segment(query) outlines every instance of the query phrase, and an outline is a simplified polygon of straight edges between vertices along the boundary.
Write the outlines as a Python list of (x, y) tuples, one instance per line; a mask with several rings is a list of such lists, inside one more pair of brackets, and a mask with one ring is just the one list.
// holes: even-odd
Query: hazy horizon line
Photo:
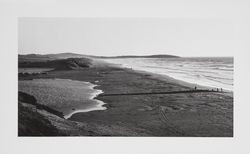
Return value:
[(145, 56), (160, 55), (168, 55), (172, 56), (185, 57), (234, 57), (233, 55), (217, 56), (211, 56), (213, 55), (209, 56), (185, 56), (170, 54), (161, 53), (151, 54), (143, 54), (145, 55), (137, 54), (129, 54), (125, 55), (127, 54), (123, 55), (125, 54), (119, 55), (98, 55), (86, 54), (74, 52), (57, 52), (55, 53), (18, 53), (18, 55), (29, 55), (33, 54), (38, 55), (47, 55), (56, 54), (54, 55), (59, 54), (74, 54), (83, 55), (90, 56), (105, 57), (110, 57), (125, 56)]

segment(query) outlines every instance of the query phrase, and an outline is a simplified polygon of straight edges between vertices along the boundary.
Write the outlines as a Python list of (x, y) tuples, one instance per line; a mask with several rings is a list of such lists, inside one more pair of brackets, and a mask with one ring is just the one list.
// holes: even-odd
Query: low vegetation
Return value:
[(76, 69), (87, 68), (91, 66), (91, 61), (93, 60), (86, 58), (70, 58), (66, 59), (58, 59), (54, 60), (38, 61), (20, 61), (18, 65), (19, 68), (54, 68), (56, 70), (69, 70)]
[(60, 117), (63, 115), (59, 112), (52, 109), (48, 107), (37, 103), (35, 97), (32, 96), (28, 94), (22, 92), (18, 92), (18, 136), (52, 136), (60, 134), (61, 135), (65, 135), (57, 129), (50, 121), (38, 112), (36, 111), (39, 110), (43, 110), (47, 112), (51, 113)]

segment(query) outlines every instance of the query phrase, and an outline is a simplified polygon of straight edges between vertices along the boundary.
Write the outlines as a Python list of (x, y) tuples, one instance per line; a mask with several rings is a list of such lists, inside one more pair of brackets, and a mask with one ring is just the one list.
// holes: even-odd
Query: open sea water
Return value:
[(118, 64), (124, 67), (132, 68), (136, 70), (140, 70), (158, 74), (165, 75), (172, 77), (176, 79), (200, 85), (217, 88), (222, 88), (228, 90), (233, 91), (233, 57), (198, 57), (193, 58), (128, 58), (106, 59), (103, 60), (110, 63)]

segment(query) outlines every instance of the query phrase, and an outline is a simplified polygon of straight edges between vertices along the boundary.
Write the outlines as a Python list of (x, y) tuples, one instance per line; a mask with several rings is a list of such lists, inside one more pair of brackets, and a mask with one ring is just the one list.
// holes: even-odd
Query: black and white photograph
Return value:
[(250, 1), (242, 0), (87, 0), (0, 0), (0, 40), (1, 76), (0, 146), (0, 153), (7, 154), (23, 153), (28, 154), (80, 154), (84, 153), (89, 154), (184, 154), (250, 154), (250, 124), (248, 118), (250, 114), (249, 91), (250, 83), (249, 62), (250, 52), (249, 44), (250, 40)]
[(153, 18), (36, 18), (19, 18), (18, 23), (18, 109), (18, 136), (149, 136), (216, 137), (233, 137), (233, 59), (231, 46), (227, 44), (233, 41), (232, 25), (226, 21), (214, 20), (196, 20)]

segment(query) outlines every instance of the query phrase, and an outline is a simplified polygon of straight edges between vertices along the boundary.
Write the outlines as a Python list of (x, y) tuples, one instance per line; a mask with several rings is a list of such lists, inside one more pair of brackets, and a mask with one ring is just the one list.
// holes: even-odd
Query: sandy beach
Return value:
[[(85, 112), (73, 114), (68, 120), (57, 117), (55, 121), (52, 117), (51, 122), (55, 124), (60, 131), (67, 135), (71, 135), (76, 136), (80, 135), (85, 136), (148, 136), (188, 136), (233, 137), (233, 93), (199, 92), (201, 93), (155, 94), (157, 95), (119, 96), (100, 96), (95, 99), (103, 101), (107, 110)], [(125, 93), (143, 93), (169, 91), (179, 91), (192, 90), (195, 86), (169, 77), (139, 71), (135, 71), (131, 69), (116, 67), (115, 65), (105, 64), (99, 61), (95, 61), (92, 67), (79, 70), (61, 70), (51, 71), (46, 74), (41, 74), (34, 76), (19, 77), (19, 80), (39, 78), (53, 78), (68, 79), (89, 82), (95, 84), (99, 84), (94, 88), (102, 90), (104, 94)], [(59, 126), (57, 121), (61, 121)]]

